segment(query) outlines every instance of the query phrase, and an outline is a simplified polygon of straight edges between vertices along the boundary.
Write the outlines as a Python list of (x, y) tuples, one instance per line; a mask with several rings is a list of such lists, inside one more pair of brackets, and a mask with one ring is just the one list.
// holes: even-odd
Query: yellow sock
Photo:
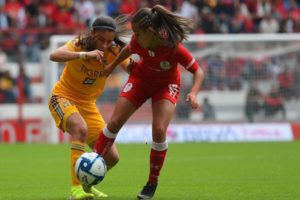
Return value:
[(71, 160), (71, 170), (72, 186), (76, 186), (81, 184), (77, 178), (75, 174), (75, 165), (76, 161), (80, 156), (80, 155), (84, 153), (84, 143), (83, 143), (79, 141), (72, 141), (71, 144), (71, 156), (70, 154)]

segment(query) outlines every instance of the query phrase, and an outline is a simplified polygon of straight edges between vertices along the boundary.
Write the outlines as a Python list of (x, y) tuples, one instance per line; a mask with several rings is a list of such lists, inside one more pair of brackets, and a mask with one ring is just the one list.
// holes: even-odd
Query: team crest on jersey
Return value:
[(172, 67), (171, 66), (170, 62), (166, 61), (162, 61), (161, 63), (160, 61), (160, 68), (163, 70), (168, 70)]
[(127, 83), (124, 88), (123, 91), (123, 92), (127, 92), (131, 90), (133, 85), (131, 84), (133, 83)]

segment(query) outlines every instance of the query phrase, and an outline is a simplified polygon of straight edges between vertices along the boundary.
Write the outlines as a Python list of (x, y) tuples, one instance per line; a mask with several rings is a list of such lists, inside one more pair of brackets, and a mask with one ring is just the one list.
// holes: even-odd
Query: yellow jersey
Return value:
[[(54, 87), (52, 91), (53, 94), (65, 97), (75, 102), (82, 103), (95, 103), (99, 95), (103, 92), (106, 80), (107, 77), (100, 76), (100, 71), (104, 69), (104, 67), (98, 60), (92, 59), (88, 60), (78, 59), (77, 59), (66, 62), (63, 71), (59, 80)], [(104, 53), (104, 58), (102, 58), (108, 62), (106, 63), (111, 63), (116, 56), (120, 50), (119, 45), (115, 48), (111, 50), (115, 53), (113, 53), (107, 49)], [(70, 50), (78, 52), (85, 50), (80, 47), (76, 45), (77, 39), (74, 39), (67, 42), (66, 44)], [(122, 65), (127, 63), (129, 61), (123, 61)]]

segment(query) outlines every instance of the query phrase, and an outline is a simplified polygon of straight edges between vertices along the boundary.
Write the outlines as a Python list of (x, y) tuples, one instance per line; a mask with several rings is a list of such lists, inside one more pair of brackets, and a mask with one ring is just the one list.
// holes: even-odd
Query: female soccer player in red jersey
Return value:
[(186, 99), (194, 109), (199, 108), (196, 97), (201, 85), (203, 78), (203, 72), (193, 57), (181, 43), (185, 39), (187, 39), (187, 31), (191, 28), (192, 24), (190, 20), (177, 16), (160, 5), (156, 5), (152, 9), (148, 8), (143, 8), (136, 12), (132, 20), (132, 29), (134, 33), (129, 44), (125, 47), (112, 63), (105, 68), (101, 73), (105, 76), (109, 75), (117, 65), (132, 54), (138, 54), (141, 58), (133, 68), (129, 78), (121, 93), (116, 105), (115, 109), (107, 125), (102, 131), (94, 147), (95, 152), (103, 156), (108, 152), (116, 137), (118, 132), (131, 115), (148, 99), (151, 98), (153, 118), (152, 127), (152, 146), (150, 154), (150, 171), (148, 180), (146, 184), (138, 195), (138, 199), (148, 199), (153, 197), (157, 186), (159, 175), (163, 165), (168, 147), (166, 139), (166, 130), (174, 113), (180, 87), (180, 76), (178, 63), (193, 74), (193, 83), (189, 93), (187, 95)]

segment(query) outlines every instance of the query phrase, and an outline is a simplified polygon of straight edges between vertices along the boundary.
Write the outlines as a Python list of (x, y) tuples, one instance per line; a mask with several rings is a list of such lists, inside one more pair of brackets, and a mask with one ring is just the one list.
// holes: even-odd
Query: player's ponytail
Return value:
[(180, 41), (181, 42), (188, 37), (188, 33), (192, 30), (193, 26), (193, 23), (191, 19), (184, 18), (173, 13), (168, 10), (162, 6), (160, 5), (155, 5), (151, 10), (151, 15), (152, 25), (154, 29), (159, 35), (160, 38), (164, 41), (168, 41), (168, 43), (177, 45)]
[(191, 19), (184, 18), (173, 13), (169, 11), (164, 7), (160, 5), (155, 5), (152, 9), (148, 8), (142, 8), (133, 16), (132, 23), (138, 24), (139, 28), (144, 29), (149, 28), (147, 27), (152, 27), (157, 34), (160, 39), (165, 43), (170, 46), (176, 46), (180, 42), (188, 37), (188, 34), (193, 27), (193, 23)]
[(114, 42), (123, 48), (126, 44), (122, 39), (123, 38), (129, 37), (132, 33), (132, 31), (128, 28), (128, 24), (129, 16), (125, 15), (119, 15), (119, 16), (115, 18), (116, 26), (116, 31), (115, 29), (116, 35)]

